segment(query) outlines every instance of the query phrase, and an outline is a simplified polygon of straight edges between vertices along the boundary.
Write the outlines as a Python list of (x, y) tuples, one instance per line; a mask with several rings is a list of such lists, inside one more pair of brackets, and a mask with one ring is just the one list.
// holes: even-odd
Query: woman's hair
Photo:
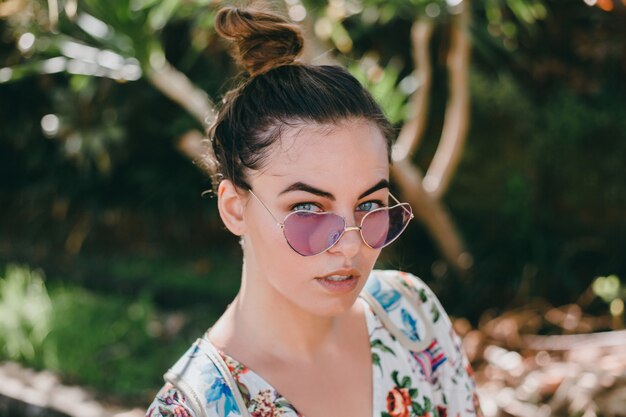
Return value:
[(262, 10), (225, 7), (216, 14), (215, 25), (217, 34), (234, 43), (233, 57), (245, 70), (247, 76), (242, 83), (224, 95), (223, 104), (209, 133), (217, 163), (217, 170), (213, 179), (215, 190), (221, 179), (230, 179), (238, 188), (251, 189), (246, 180), (246, 171), (261, 169), (268, 156), (268, 147), (280, 139), (284, 128), (304, 127), (308, 124), (332, 125), (351, 120), (365, 120), (377, 126), (387, 141), (389, 155), (393, 129), (381, 109), (370, 94), (347, 70), (338, 66), (322, 65), (318, 66), (295, 62), (303, 47), (303, 38), (300, 28), (277, 15)]

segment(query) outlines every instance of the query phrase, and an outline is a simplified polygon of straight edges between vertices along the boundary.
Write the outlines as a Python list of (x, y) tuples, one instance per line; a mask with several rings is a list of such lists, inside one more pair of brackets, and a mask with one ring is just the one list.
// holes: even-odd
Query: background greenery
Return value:
[[(160, 382), (160, 374), (223, 310), (237, 290), (241, 253), (236, 240), (226, 233), (217, 216), (214, 200), (200, 194), (211, 186), (206, 176), (176, 149), (176, 141), (187, 129), (199, 127), (190, 115), (159, 92), (148, 80), (152, 61), (165, 58), (217, 101), (237, 71), (212, 29), (212, 18), (219, 3), (208, 1), (86, 1), (78, 3), (79, 11), (106, 23), (109, 34), (100, 38), (82, 29), (77, 20), (61, 12), (57, 26), (51, 28), (48, 2), (30, 2), (28, 8), (0, 21), (0, 157), (0, 357), (60, 371), (68, 381), (89, 385), (144, 405)], [(473, 63), (471, 68), (472, 124), (461, 165), (444, 200), (475, 260), (471, 275), (463, 279), (449, 272), (422, 226), (415, 221), (401, 240), (382, 255), (380, 265), (412, 271), (432, 285), (452, 315), (463, 315), (475, 322), (486, 310), (502, 311), (541, 296), (554, 304), (575, 302), (599, 276), (626, 277), (626, 191), (623, 164), (626, 159), (626, 10), (617, 2), (611, 13), (576, 0), (472, 2)], [(326, 46), (341, 50), (342, 62), (367, 83), (399, 126), (406, 110), (412, 66), (409, 34), (412, 20), (439, 8), (432, 52), (435, 74), (426, 141), (415, 157), (417, 165), (428, 167), (441, 128), (447, 92), (444, 55), (450, 18), (446, 1), (344, 1), (345, 16), (333, 20), (325, 1), (304, 2), (311, 19), (329, 19), (332, 30)], [(117, 53), (144, 75), (133, 81), (120, 81), (111, 73), (78, 74), (70, 68), (46, 74), (44, 61), (67, 53), (63, 46), (70, 41)], [(59, 117), (58, 133), (45, 135), (41, 120), (47, 115)], [(368, 78), (365, 63), (374, 60), (383, 76)], [(36, 38), (33, 48), (19, 49), (25, 32)], [(624, 295), (618, 278), (606, 301)], [(607, 303), (599, 298), (589, 308), (606, 313)], [(73, 3), (59, 2), (62, 10)]]

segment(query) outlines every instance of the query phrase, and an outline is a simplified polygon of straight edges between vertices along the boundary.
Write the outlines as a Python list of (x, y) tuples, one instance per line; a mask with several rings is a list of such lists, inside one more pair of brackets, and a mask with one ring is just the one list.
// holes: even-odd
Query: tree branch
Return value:
[(176, 142), (176, 146), (177, 150), (194, 162), (195, 165), (202, 171), (206, 173), (212, 178), (217, 174), (216, 163), (212, 148), (208, 139), (204, 137), (200, 131), (192, 129), (183, 134)]
[(0, 3), (0, 17), (8, 17), (18, 13), (24, 10), (28, 4), (26, 0), (8, 0)]
[[(212, 124), (216, 115), (215, 107), (206, 92), (195, 86), (188, 77), (166, 61), (160, 68), (151, 68), (147, 76), (151, 83), (166, 96), (178, 104), (189, 113), (205, 128)], [(177, 142), (177, 149), (192, 160), (202, 171), (213, 177), (216, 173), (216, 162), (212, 147), (199, 131), (192, 130), (183, 135)]]
[[(426, 227), (447, 262), (460, 274), (464, 274), (473, 264), (471, 255), (465, 251), (463, 242), (444, 206), (439, 201), (441, 194), (429, 192), (426, 186), (427, 182), (418, 167), (412, 162), (411, 157), (419, 143), (425, 128), (432, 77), (429, 46), (433, 30), (433, 22), (419, 20), (414, 23), (412, 30), (413, 52), (416, 70), (421, 85), (412, 98), (412, 113), (402, 129), (392, 154), (393, 161), (392, 174), (401, 188), (403, 194), (415, 210), (416, 215)], [(460, 30), (456, 25), (468, 23), (469, 7), (466, 3), (462, 16), (453, 28), (453, 43), (448, 61), (451, 95), (446, 112), (446, 121), (438, 149), (433, 161), (437, 160), (435, 172), (440, 172), (442, 177), (445, 173), (446, 186), (453, 171), (454, 159), (459, 159), (466, 130), (469, 109), (468, 102), (467, 79), (469, 44), (465, 25)], [(432, 164), (428, 175), (432, 175)]]
[(153, 66), (148, 73), (147, 77), (154, 86), (166, 96), (178, 104), (188, 112), (205, 128), (211, 123), (216, 113), (214, 105), (207, 94), (202, 90), (194, 85), (187, 76), (178, 70), (166, 61), (163, 65), (157, 68)]
[(423, 188), (421, 172), (408, 158), (393, 163), (391, 171), (399, 186), (402, 193), (414, 209), (416, 215), (426, 227), (447, 262), (460, 274), (464, 274), (472, 266), (472, 257), (465, 251), (464, 246), (454, 225), (442, 204), (430, 196)]
[(315, 23), (313, 15), (309, 12), (302, 23), (304, 30), (304, 48), (301, 60), (316, 65), (339, 65), (332, 52), (334, 48), (321, 41), (315, 34), (315, 30), (314, 25)]
[(468, 31), (470, 16), (470, 9), (469, 0), (463, 2), (461, 14), (454, 19), (451, 30), (452, 42), (448, 57), (448, 68), (450, 79), (449, 87), (450, 95), (446, 111), (444, 124), (439, 144), (431, 163), (424, 178), (424, 188), (433, 198), (439, 200), (447, 189), (452, 176), (459, 163), (466, 137), (469, 120), (469, 86), (468, 77), (470, 46)]
[(429, 45), (431, 40), (434, 27), (434, 23), (429, 19), (419, 19), (414, 22), (411, 32), (412, 46), (413, 44), (412, 54), (414, 62), (414, 72), (419, 84), (417, 89), (413, 94), (409, 104), (411, 112), (404, 124), (394, 145), (392, 155), (392, 160), (400, 160), (411, 157), (418, 145), (425, 129), (432, 79), (432, 68)]

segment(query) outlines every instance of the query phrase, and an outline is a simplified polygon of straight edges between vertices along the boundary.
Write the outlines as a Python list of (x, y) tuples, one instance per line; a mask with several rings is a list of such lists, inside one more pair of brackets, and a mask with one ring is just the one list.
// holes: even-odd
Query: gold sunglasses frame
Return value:
[[(329, 250), (339, 242), (346, 232), (353, 231), (358, 231), (363, 243), (370, 248), (375, 249), (382, 249), (397, 240), (407, 227), (410, 222), (414, 217), (410, 203), (402, 203), (389, 191), (389, 195), (397, 204), (393, 206), (377, 208), (366, 213), (361, 219), (359, 226), (346, 226), (346, 220), (344, 217), (332, 212), (323, 212), (321, 213), (308, 210), (297, 210), (289, 213), (281, 223), (263, 201), (249, 188), (250, 194), (263, 206), (283, 232), (286, 241), (293, 251), (304, 257), (319, 255)], [(305, 213), (319, 215), (323, 215), (332, 214), (342, 219), (344, 224), (343, 230), (334, 243), (321, 252), (309, 255), (305, 255), (301, 253), (292, 246), (285, 234), (285, 223), (288, 218), (297, 213)], [(375, 248), (368, 244), (363, 235), (362, 224), (366, 217), (375, 212), (386, 210), (388, 211), (397, 207), (402, 207), (409, 213), (410, 217), (408, 221), (404, 225), (401, 231), (391, 240), (379, 248)]]

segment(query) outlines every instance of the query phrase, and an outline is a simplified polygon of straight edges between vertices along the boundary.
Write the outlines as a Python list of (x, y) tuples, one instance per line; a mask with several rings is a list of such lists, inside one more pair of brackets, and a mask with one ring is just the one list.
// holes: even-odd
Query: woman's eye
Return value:
[(383, 207), (383, 206), (382, 202), (378, 201), (367, 201), (357, 206), (357, 211), (370, 211)]
[(319, 206), (314, 203), (308, 202), (301, 202), (303, 203), (298, 203), (291, 206), (291, 211), (301, 211), (299, 210), (308, 211), (320, 211), (320, 210)]

